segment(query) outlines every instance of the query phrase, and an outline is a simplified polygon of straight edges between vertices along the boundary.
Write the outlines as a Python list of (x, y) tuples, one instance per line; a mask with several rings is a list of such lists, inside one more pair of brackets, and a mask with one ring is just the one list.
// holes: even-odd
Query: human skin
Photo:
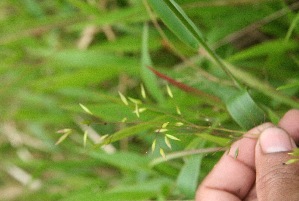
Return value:
[[(299, 162), (294, 164), (287, 165), (283, 164), (292, 158), (289, 154), (299, 143), (299, 110), (291, 110), (286, 113), (277, 126), (270, 123), (266, 123), (252, 129), (245, 134), (243, 138), (235, 142), (230, 148), (229, 153), (225, 153), (199, 187), (196, 194), (196, 201), (239, 201), (243, 200), (248, 201), (299, 201)], [(238, 148), (238, 154), (236, 158), (235, 155)]]

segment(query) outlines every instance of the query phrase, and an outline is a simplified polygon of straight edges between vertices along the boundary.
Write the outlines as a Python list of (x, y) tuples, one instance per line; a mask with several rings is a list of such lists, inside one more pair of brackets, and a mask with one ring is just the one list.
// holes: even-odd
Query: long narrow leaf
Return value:
[(194, 49), (198, 49), (199, 47), (200, 42), (203, 42), (201, 35), (199, 31), (193, 23), (174, 1), (170, 0), (148, 0), (149, 3), (155, 11), (161, 18), (163, 21), (169, 28), (171, 30), (176, 34), (178, 38)]
[(163, 102), (164, 98), (160, 88), (159, 87), (158, 82), (156, 76), (146, 67), (148, 66), (152, 66), (152, 62), (149, 54), (148, 45), (149, 40), (148, 39), (149, 35), (148, 30), (148, 26), (146, 23), (144, 26), (142, 41), (142, 62), (140, 71), (141, 77), (144, 83), (146, 88), (152, 97), (156, 99), (157, 101), (162, 102)]
[[(200, 173), (201, 169), (201, 162), (203, 158), (203, 154), (199, 155), (193, 155), (185, 159), (185, 163), (180, 171), (179, 175), (176, 182), (179, 190), (183, 192), (188, 198), (193, 198), (198, 185), (198, 177)], [(195, 141), (199, 142), (199, 146), (195, 146), (194, 148), (200, 148), (200, 149), (204, 148), (205, 142), (196, 140)], [(189, 148), (193, 147), (193, 145), (189, 144)]]

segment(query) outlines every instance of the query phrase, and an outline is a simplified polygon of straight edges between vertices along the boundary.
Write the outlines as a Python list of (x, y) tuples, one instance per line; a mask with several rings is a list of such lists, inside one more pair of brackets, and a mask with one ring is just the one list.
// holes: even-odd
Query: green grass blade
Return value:
[(199, 155), (194, 155), (187, 158), (184, 165), (181, 170), (176, 182), (178, 187), (187, 197), (188, 198), (193, 198), (198, 185), (198, 178), (200, 170), (200, 167), (203, 156), (203, 154)]
[(286, 35), (285, 40), (288, 41), (291, 37), (291, 36), (294, 31), (296, 27), (297, 24), (298, 26), (299, 22), (299, 13), (297, 13), (295, 17), (291, 23), (291, 24)]
[(159, 87), (157, 79), (153, 72), (149, 69), (148, 70), (148, 66), (152, 66), (152, 62), (150, 56), (148, 48), (149, 36), (148, 29), (148, 25), (146, 24), (145, 23), (144, 27), (142, 39), (142, 56), (141, 67), (140, 71), (141, 77), (144, 83), (147, 90), (153, 98), (154, 97), (158, 102), (162, 102), (164, 101), (164, 97), (160, 87)]
[(289, 51), (293, 51), (299, 48), (295, 41), (275, 40), (272, 40), (274, 41), (269, 41), (256, 45), (252, 47), (239, 52), (235, 54), (228, 59), (231, 62), (240, 61), (248, 59), (252, 59), (258, 57), (271, 55), (276, 54), (274, 55), (279, 55)]
[(276, 89), (278, 90), (283, 90), (297, 87), (298, 89), (299, 87), (299, 80), (296, 81), (292, 83), (281, 86)]
[(227, 74), (237, 87), (241, 88), (239, 83), (231, 73), (225, 64), (218, 56), (209, 46), (205, 41), (205, 40), (201, 33), (194, 24), (191, 20), (174, 0), (165, 0), (161, 1), (153, 0), (149, 0), (150, 4), (160, 17), (173, 33), (175, 33), (178, 38), (191, 47), (198, 49), (201, 44), (206, 54), (210, 56), (219, 67)]
[(265, 120), (266, 115), (262, 109), (256, 104), (247, 91), (241, 91), (241, 92), (231, 98), (227, 103), (227, 107), (228, 111), (234, 120), (243, 128), (247, 130), (252, 128), (264, 122)]
[(295, 108), (299, 108), (299, 102), (285, 95), (280, 93), (268, 84), (261, 81), (249, 73), (242, 70), (231, 65), (226, 65), (230, 68), (229, 69), (234, 75), (236, 77), (248, 86), (259, 91), (277, 101), (281, 103), (283, 103), (291, 107)]
[(198, 49), (200, 44), (204, 41), (203, 40), (199, 30), (198, 30), (194, 24), (187, 16), (183, 11), (174, 1), (170, 0), (148, 0), (149, 3), (155, 11), (161, 18), (163, 21), (173, 33), (175, 33), (178, 38), (191, 47), (195, 49)]

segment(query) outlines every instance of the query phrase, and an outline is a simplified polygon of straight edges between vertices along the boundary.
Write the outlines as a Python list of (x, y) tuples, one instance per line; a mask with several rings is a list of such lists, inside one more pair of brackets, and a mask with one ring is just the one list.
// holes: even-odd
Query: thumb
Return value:
[(299, 163), (287, 165), (283, 164), (291, 158), (288, 154), (292, 149), (296, 147), (294, 140), (283, 130), (279, 128), (275, 127), (270, 127), (262, 132), (259, 138), (258, 142), (256, 146), (255, 160), (256, 168), (256, 186), (257, 196), (259, 201), (279, 201), (283, 200), (294, 201), (299, 201)]

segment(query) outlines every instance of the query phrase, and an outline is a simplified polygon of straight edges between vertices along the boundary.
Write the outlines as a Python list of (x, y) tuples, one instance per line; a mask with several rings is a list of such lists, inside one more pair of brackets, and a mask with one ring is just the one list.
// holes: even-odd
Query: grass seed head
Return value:
[(289, 160), (283, 164), (288, 165), (293, 164), (298, 162), (299, 160), (299, 159), (291, 159)]
[(178, 141), (182, 141), (180, 139), (172, 135), (168, 134), (165, 135), (165, 136), (170, 139)]
[(145, 89), (142, 83), (141, 85), (141, 94), (143, 99), (146, 99), (146, 94)]
[(87, 113), (91, 115), (93, 115), (93, 114), (87, 107), (80, 103), (79, 102), (80, 107)]
[(140, 117), (139, 109), (138, 104), (135, 104), (135, 110), (132, 112), (135, 113), (138, 118)]
[(176, 111), (178, 115), (181, 115), (181, 111), (179, 107), (177, 105), (176, 107)]
[(156, 129), (155, 132), (158, 133), (163, 133), (168, 131), (168, 129), (160, 128), (162, 129)]
[(139, 113), (141, 113), (147, 110), (147, 108), (139, 108)]
[(160, 150), (160, 154), (165, 160), (166, 158), (166, 156), (164, 151), (161, 147)]
[(126, 97), (119, 91), (118, 92), (120, 97), (122, 101), (125, 105), (129, 105), (129, 104)]
[(127, 117), (125, 117), (120, 121), (123, 123), (124, 123), (128, 120)]
[(65, 133), (65, 134), (61, 136), (55, 144), (56, 145), (57, 145), (63, 142), (71, 133)]
[(181, 122), (177, 122), (176, 121), (175, 126), (179, 127), (184, 125), (185, 124)]
[(156, 139), (155, 139), (152, 144), (151, 149), (152, 147), (152, 154), (155, 150), (156, 146)]
[(168, 137), (166, 136), (165, 135), (164, 140), (166, 145), (171, 149), (171, 147), (172, 149), (171, 144)]
[(166, 86), (167, 92), (169, 96), (169, 97), (173, 98), (173, 94), (168, 84)]
[(86, 146), (87, 140), (88, 134), (88, 133), (89, 132), (85, 131), (83, 137), (83, 143), (84, 149)]
[(127, 98), (133, 103), (136, 104), (142, 104), (142, 101), (141, 100), (130, 97)]
[(162, 128), (165, 129), (168, 125), (170, 122), (165, 122), (167, 123), (163, 123)]

